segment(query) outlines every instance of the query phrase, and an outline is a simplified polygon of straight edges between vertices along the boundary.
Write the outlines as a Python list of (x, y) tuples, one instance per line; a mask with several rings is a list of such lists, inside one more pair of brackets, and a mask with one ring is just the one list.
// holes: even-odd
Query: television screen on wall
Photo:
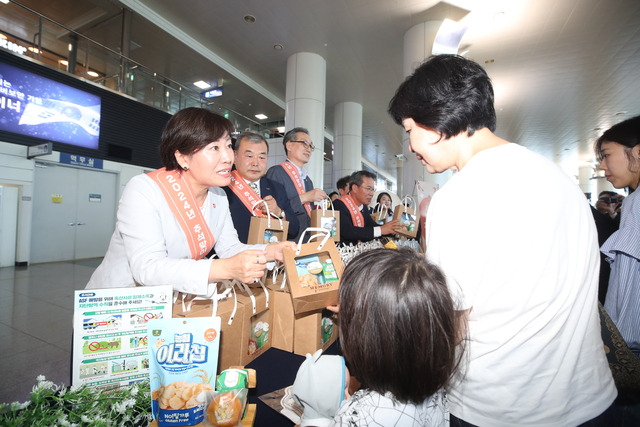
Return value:
[(98, 149), (100, 133), (101, 97), (13, 66), (0, 62), (0, 130), (40, 139), (68, 144), (91, 149)]

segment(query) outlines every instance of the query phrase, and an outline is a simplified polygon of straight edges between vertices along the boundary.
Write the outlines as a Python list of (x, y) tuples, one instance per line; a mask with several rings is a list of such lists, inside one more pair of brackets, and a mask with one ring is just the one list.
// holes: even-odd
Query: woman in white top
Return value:
[[(200, 108), (187, 108), (176, 113), (168, 122), (161, 137), (160, 152), (164, 168), (132, 178), (124, 190), (118, 206), (116, 227), (104, 259), (92, 276), (86, 288), (126, 287), (140, 285), (172, 285), (174, 290), (197, 295), (211, 295), (216, 281), (227, 279), (236, 279), (246, 283), (262, 277), (268, 261), (281, 260), (283, 247), (295, 245), (289, 242), (266, 245), (245, 245), (239, 242), (231, 219), (225, 194), (219, 187), (229, 185), (233, 160), (233, 151), (230, 137), (233, 127), (230, 121), (208, 110)], [(207, 256), (214, 251), (218, 259), (211, 259)]]

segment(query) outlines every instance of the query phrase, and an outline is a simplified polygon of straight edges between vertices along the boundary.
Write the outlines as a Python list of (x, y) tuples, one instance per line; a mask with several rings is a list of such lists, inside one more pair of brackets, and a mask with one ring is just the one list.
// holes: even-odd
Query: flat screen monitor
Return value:
[(0, 63), (0, 130), (45, 140), (68, 144), (91, 149), (98, 149), (100, 130), (101, 98), (98, 96), (4, 63)]

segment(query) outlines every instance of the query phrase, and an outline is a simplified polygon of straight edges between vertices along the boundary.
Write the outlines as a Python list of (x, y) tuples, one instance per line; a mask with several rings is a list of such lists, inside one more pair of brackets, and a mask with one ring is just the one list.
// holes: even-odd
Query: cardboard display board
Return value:
[[(330, 305), (338, 304), (338, 288), (344, 265), (334, 242), (326, 230), (315, 228), (308, 228), (301, 237), (296, 250), (284, 248), (283, 253), (287, 284), (292, 298), (294, 311), (297, 314), (323, 308)], [(324, 234), (324, 238), (321, 242), (315, 241), (310, 243), (302, 244), (306, 232), (320, 232)]]
[(74, 299), (72, 365), (72, 384), (108, 388), (123, 385), (149, 377), (147, 322), (152, 319), (171, 318), (171, 300), (173, 292), (171, 285), (159, 286), (75, 290)]

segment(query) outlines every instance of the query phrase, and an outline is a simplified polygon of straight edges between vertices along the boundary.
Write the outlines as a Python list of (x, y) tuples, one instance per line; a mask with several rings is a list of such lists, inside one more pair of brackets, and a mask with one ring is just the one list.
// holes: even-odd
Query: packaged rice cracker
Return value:
[(152, 320), (148, 322), (148, 327), (152, 414), (159, 427), (170, 426), (191, 426), (205, 421), (207, 400), (206, 391), (214, 389), (218, 359), (221, 321), (219, 317), (202, 317), (200, 318), (173, 318)]

